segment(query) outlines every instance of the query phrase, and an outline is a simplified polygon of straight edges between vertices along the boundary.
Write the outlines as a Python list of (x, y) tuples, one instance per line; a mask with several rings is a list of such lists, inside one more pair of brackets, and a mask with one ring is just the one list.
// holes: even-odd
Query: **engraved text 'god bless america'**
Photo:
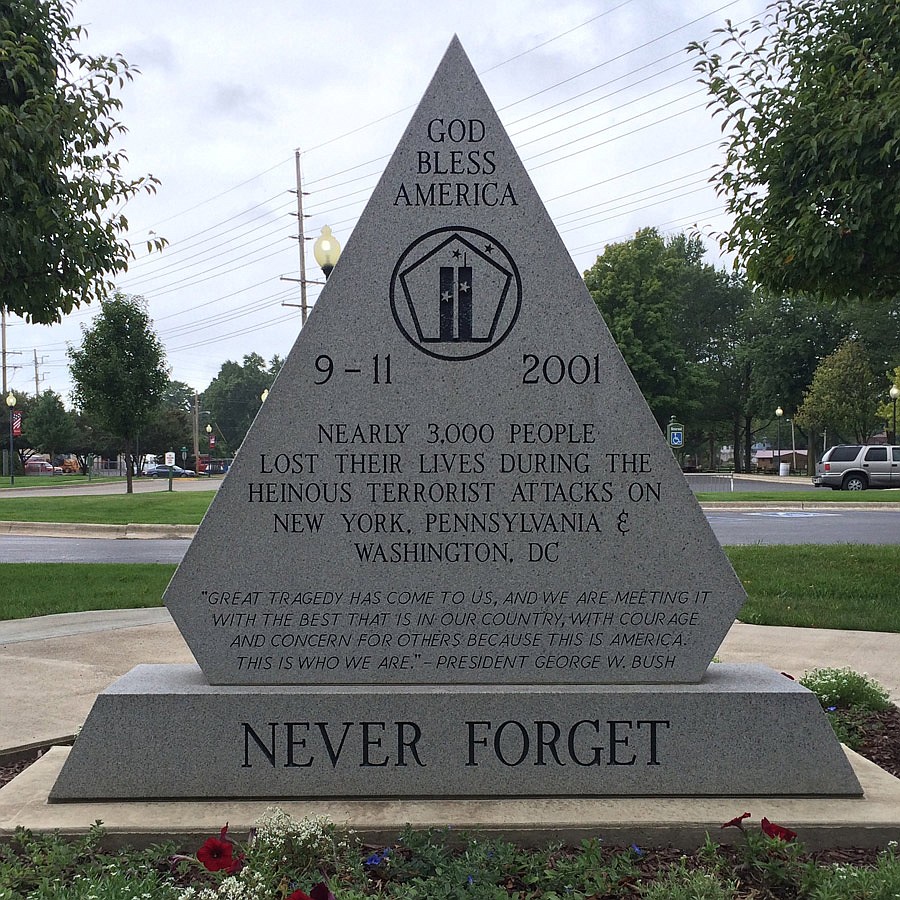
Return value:
[[(427, 140), (433, 145), (443, 145), (416, 151), (416, 170), (418, 175), (463, 177), (484, 176), (489, 177), (496, 172), (496, 150), (482, 148), (463, 150), (458, 147), (462, 144), (480, 144), (485, 138), (485, 126), (481, 119), (453, 119), (447, 122), (442, 118), (434, 118), (427, 125)], [(393, 202), (393, 206), (489, 206), (518, 205), (511, 184), (507, 182), (472, 180), (432, 181), (425, 183), (418, 181), (409, 184), (402, 181)]]

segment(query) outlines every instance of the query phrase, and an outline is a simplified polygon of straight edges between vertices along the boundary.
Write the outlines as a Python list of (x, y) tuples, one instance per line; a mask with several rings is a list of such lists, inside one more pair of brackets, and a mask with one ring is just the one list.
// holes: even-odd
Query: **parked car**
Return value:
[(60, 469), (55, 469), (53, 465), (46, 460), (38, 459), (28, 459), (25, 464), (25, 474), (52, 474), (63, 471)]
[(835, 490), (847, 490), (856, 491), (874, 488), (900, 487), (900, 446), (884, 445), (837, 445), (828, 449), (816, 467), (816, 473), (811, 480), (816, 487), (829, 487)]
[(186, 470), (176, 465), (172, 466), (158, 465), (144, 473), (151, 477), (160, 478), (168, 478), (171, 470), (171, 474), (173, 478), (188, 477), (196, 477), (196, 472), (192, 470)]

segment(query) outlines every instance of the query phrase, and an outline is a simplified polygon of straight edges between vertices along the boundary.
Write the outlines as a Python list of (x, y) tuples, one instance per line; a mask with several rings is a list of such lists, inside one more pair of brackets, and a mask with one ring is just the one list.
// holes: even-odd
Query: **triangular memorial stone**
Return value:
[(51, 799), (201, 797), (428, 797), (815, 794), (857, 795), (861, 789), (812, 693), (763, 666), (709, 665), (745, 596), (458, 41), (454, 39), (165, 595), (168, 606), (200, 666), (139, 666), (100, 695), (51, 794)]
[(165, 601), (211, 684), (412, 683), (607, 683), (700, 681), (745, 596), (460, 44), (454, 40), (348, 242), (346, 249), (259, 414), (168, 592)]

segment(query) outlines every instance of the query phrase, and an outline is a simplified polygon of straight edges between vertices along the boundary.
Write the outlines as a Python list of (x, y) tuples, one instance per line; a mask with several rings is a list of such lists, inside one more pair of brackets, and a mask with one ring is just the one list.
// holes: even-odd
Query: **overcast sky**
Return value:
[[(652, 225), (667, 233), (694, 229), (707, 233), (723, 227), (722, 205), (707, 180), (720, 155), (720, 133), (684, 48), (691, 40), (704, 40), (727, 19), (739, 22), (763, 14), (766, 0), (471, 0), (314, 3), (307, 0), (191, 0), (80, 0), (75, 20), (89, 28), (88, 51), (122, 54), (143, 73), (122, 92), (130, 175), (153, 174), (162, 181), (157, 195), (131, 201), (126, 211), (138, 257), (118, 284), (124, 292), (145, 296), (174, 378), (202, 392), (228, 358), (286, 356), (300, 328), (299, 299), (299, 270), (295, 186), (295, 149), (301, 149), (307, 236), (313, 239), (326, 223), (344, 243), (454, 33), (458, 34), (580, 272), (591, 266), (606, 244), (627, 239), (639, 228)], [(10, 387), (31, 393), (51, 387), (70, 404), (66, 344), (76, 344), (97, 310), (85, 306), (57, 326), (30, 326), (12, 316), (8, 334)], [(168, 239), (167, 250), (147, 256), (142, 243), (151, 231)], [(307, 241), (307, 279), (321, 278)], [(710, 261), (721, 265), (715, 245), (709, 240)]]

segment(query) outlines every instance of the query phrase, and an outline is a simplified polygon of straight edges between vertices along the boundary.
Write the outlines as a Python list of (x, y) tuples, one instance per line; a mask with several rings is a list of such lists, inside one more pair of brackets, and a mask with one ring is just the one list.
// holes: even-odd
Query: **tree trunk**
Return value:
[(132, 458), (132, 443), (130, 438), (125, 440), (126, 481), (126, 494), (133, 494)]
[(741, 433), (739, 416), (736, 413), (732, 420), (732, 435), (733, 457), (734, 471), (737, 475), (743, 471), (741, 456)]
[(752, 445), (752, 416), (746, 415), (744, 422), (744, 471), (748, 473), (751, 471)]

